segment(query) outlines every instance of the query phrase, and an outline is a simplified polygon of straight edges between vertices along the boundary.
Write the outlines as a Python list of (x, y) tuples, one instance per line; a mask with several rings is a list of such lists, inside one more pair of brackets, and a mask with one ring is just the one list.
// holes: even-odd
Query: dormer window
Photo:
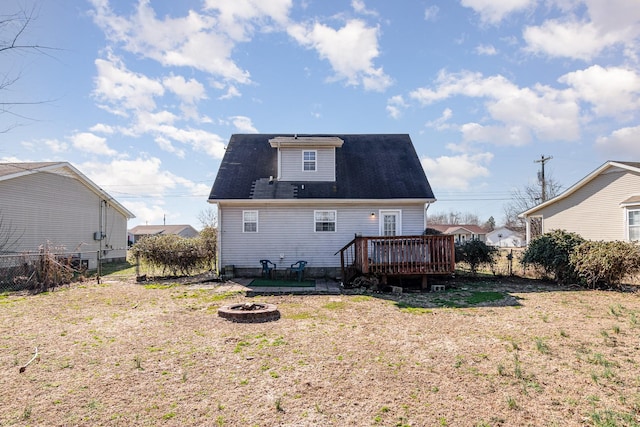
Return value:
[(326, 136), (313, 136), (295, 135), (293, 136), (280, 136), (269, 139), (269, 143), (273, 149), (277, 149), (277, 181), (290, 182), (336, 182), (336, 149), (341, 148), (344, 142), (340, 137)]
[(314, 150), (306, 151), (307, 150), (303, 151), (303, 171), (307, 172), (311, 171), (315, 172), (317, 170), (316, 163), (317, 155), (317, 151)]

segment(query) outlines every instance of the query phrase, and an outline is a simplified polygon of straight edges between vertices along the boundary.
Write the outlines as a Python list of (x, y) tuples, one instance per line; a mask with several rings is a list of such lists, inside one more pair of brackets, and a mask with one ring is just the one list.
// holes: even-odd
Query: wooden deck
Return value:
[(343, 280), (347, 283), (358, 275), (373, 275), (380, 276), (385, 280), (386, 276), (419, 275), (426, 279), (426, 275), (449, 274), (453, 273), (455, 267), (454, 236), (450, 235), (420, 235), (418, 236), (399, 236), (375, 237), (357, 236), (339, 251), (340, 255)]

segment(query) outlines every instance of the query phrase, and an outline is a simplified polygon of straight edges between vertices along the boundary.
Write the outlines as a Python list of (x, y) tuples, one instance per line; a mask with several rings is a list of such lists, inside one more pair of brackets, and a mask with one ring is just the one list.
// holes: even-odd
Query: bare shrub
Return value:
[(570, 261), (576, 272), (588, 287), (593, 288), (600, 285), (618, 286), (626, 276), (640, 273), (640, 249), (635, 244), (621, 241), (586, 241), (576, 247), (570, 255)]

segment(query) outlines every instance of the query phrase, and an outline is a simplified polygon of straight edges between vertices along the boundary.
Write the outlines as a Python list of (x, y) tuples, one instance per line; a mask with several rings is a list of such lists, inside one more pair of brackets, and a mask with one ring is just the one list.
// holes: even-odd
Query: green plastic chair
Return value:
[(290, 266), (289, 271), (290, 274), (294, 274), (294, 272), (297, 276), (297, 281), (301, 283), (304, 274), (304, 270), (307, 263), (307, 261), (304, 261), (300, 260)]

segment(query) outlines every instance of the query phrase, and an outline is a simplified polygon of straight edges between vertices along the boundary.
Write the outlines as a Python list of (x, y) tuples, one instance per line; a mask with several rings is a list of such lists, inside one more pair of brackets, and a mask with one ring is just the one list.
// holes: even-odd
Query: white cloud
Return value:
[(241, 96), (241, 94), (238, 89), (234, 86), (230, 84), (226, 93), (218, 98), (220, 100), (230, 99)]
[(520, 88), (501, 75), (486, 77), (479, 73), (468, 72), (452, 73), (441, 71), (436, 80), (435, 89), (427, 88), (420, 88), (410, 92), (410, 97), (426, 105), (456, 96), (486, 99), (485, 105), (490, 118), (496, 122), (487, 126), (471, 122), (461, 129), (466, 133), (466, 141), (483, 141), (501, 144), (521, 145), (530, 139), (530, 134), (534, 134), (539, 138), (545, 140), (576, 140), (579, 136), (579, 107), (571, 90), (560, 90), (538, 84), (531, 88)]
[(640, 126), (622, 128), (612, 132), (610, 136), (598, 138), (595, 145), (596, 149), (606, 156), (609, 160), (636, 161), (640, 156), (640, 144), (637, 143), (640, 141)]
[(431, 186), (443, 190), (465, 190), (469, 189), (471, 182), (479, 178), (488, 177), (490, 173), (487, 167), (493, 158), (493, 154), (486, 152), (487, 153), (469, 154), (464, 154), (456, 156), (443, 156), (436, 158), (422, 157), (421, 162), (429, 179)]
[(554, 57), (565, 57), (584, 60), (589, 60), (600, 53), (603, 49), (616, 41), (612, 34), (601, 34), (597, 27), (592, 23), (572, 22), (562, 22), (554, 20), (548, 20), (540, 26), (524, 28), (523, 36), (527, 44), (526, 50), (535, 53), (542, 53)]
[(258, 130), (254, 126), (251, 119), (245, 116), (235, 116), (230, 118), (233, 124), (239, 132), (246, 133), (258, 133)]
[(218, 25), (230, 37), (235, 40), (241, 40), (246, 41), (257, 26), (267, 31), (272, 30), (268, 23), (272, 21), (280, 27), (287, 26), (289, 12), (292, 6), (292, 0), (271, 0), (267, 1), (261, 0), (205, 0), (205, 9), (218, 11)]
[(451, 118), (453, 116), (453, 112), (450, 108), (446, 108), (442, 113), (440, 117), (435, 120), (426, 122), (426, 126), (430, 128), (434, 128), (438, 130), (442, 130), (447, 129), (452, 126), (447, 123)]
[(439, 12), (439, 7), (435, 5), (431, 5), (426, 8), (424, 14), (424, 19), (427, 21), (434, 21), (437, 19)]
[(164, 95), (164, 89), (161, 83), (155, 80), (141, 74), (132, 72), (127, 69), (121, 59), (109, 53), (108, 59), (97, 59), (95, 62), (97, 70), (97, 75), (95, 78), (95, 84), (94, 95), (101, 101), (110, 103), (113, 107), (115, 111), (119, 111), (126, 114), (123, 110), (153, 110), (156, 106), (154, 97)]
[(337, 30), (317, 22), (310, 26), (300, 25), (293, 25), (288, 29), (289, 33), (297, 42), (306, 47), (315, 49), (321, 58), (329, 61), (335, 73), (335, 80), (346, 80), (348, 85), (362, 85), (365, 90), (383, 91), (392, 84), (391, 78), (383, 72), (382, 67), (376, 68), (372, 61), (379, 56), (378, 41), (379, 27), (369, 27), (361, 20), (355, 19), (349, 21), (341, 28)]
[(352, 0), (351, 5), (355, 12), (356, 12), (363, 15), (378, 16), (378, 13), (375, 11), (367, 9), (367, 8), (364, 1), (362, 0)]
[(388, 113), (391, 117), (395, 119), (399, 118), (402, 114), (402, 110), (406, 108), (407, 104), (404, 99), (401, 95), (397, 95), (388, 99), (386, 109)]
[(583, 70), (579, 70), (563, 75), (558, 81), (574, 88), (579, 98), (593, 105), (593, 112), (599, 116), (612, 116), (623, 118), (632, 117), (640, 107), (640, 74), (632, 69), (620, 67), (613, 67), (605, 68), (599, 65), (595, 65)]
[(168, 191), (177, 188), (179, 183), (184, 182), (184, 178), (175, 175), (161, 168), (162, 161), (157, 158), (139, 158), (132, 160), (114, 160), (108, 163), (100, 162), (85, 162), (78, 168), (94, 182), (117, 197), (117, 193), (158, 198), (166, 195)]
[(564, 57), (588, 61), (601, 54), (606, 50), (618, 46), (622, 47), (622, 51), (633, 60), (637, 60), (636, 56), (640, 40), (640, 9), (636, 1), (622, 0), (579, 0), (568, 2), (563, 2), (556, 0), (555, 4), (563, 11), (564, 17), (547, 20), (540, 25), (527, 27), (523, 32), (523, 36), (527, 44), (527, 51), (555, 57)]
[[(135, 13), (129, 17), (119, 16), (113, 12), (106, 1), (93, 0), (94, 9), (93, 16), (94, 22), (103, 30), (110, 41), (123, 47), (127, 51), (155, 60), (165, 66), (191, 67), (235, 82), (250, 83), (249, 73), (238, 66), (230, 57), (235, 43), (233, 37), (237, 36), (236, 31), (244, 32), (245, 26), (238, 30), (231, 25), (224, 27), (229, 33), (215, 32), (228, 17), (235, 18), (235, 14), (226, 14), (227, 10), (213, 1), (209, 1), (211, 9), (219, 5), (221, 9), (220, 21), (212, 16), (200, 14), (192, 10), (186, 16), (178, 18), (165, 17), (159, 21), (148, 1), (140, 1)], [(251, 2), (234, 2), (225, 2), (227, 4), (246, 4)]]
[(515, 12), (524, 10), (535, 5), (537, 0), (461, 0), (462, 6), (471, 8), (480, 15), (481, 20), (486, 23), (497, 24), (501, 21), (508, 15)]
[(98, 123), (88, 129), (92, 132), (107, 134), (112, 134), (115, 132), (115, 128), (112, 126), (101, 123)]
[(79, 132), (71, 136), (70, 139), (74, 147), (78, 150), (94, 154), (112, 156), (116, 156), (117, 151), (110, 149), (106, 143), (106, 139), (89, 132)]
[(478, 45), (474, 50), (478, 55), (491, 56), (497, 55), (498, 52), (496, 48), (492, 45)]
[(207, 97), (205, 89), (203, 85), (195, 79), (189, 79), (188, 81), (182, 76), (172, 75), (163, 79), (163, 85), (172, 92), (176, 94), (184, 103), (193, 104)]
[(68, 150), (68, 144), (64, 142), (60, 141), (56, 139), (49, 139), (42, 141), (47, 147), (50, 150), (55, 153), (59, 153), (64, 152)]

